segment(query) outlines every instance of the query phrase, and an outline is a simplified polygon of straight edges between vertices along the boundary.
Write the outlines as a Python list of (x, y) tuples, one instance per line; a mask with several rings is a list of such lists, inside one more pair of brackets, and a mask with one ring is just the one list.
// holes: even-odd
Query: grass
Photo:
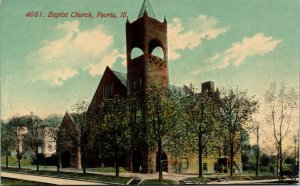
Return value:
[(189, 177), (191, 178), (187, 178), (183, 180), (191, 180), (199, 184), (205, 184), (211, 182), (212, 180), (206, 177), (198, 178), (200, 177)]
[(140, 184), (141, 185), (178, 185), (178, 182), (177, 182), (173, 180), (164, 179), (161, 181), (160, 181), (157, 179), (145, 179), (147, 180), (143, 180)]
[[(13, 166), (18, 166), (17, 158), (15, 157), (10, 157), (9, 155), (8, 159), (8, 163), (10, 167), (13, 163), (15, 165)], [(27, 159), (21, 159), (21, 166), (27, 166), (31, 165), (31, 161), (28, 157)], [(1, 166), (6, 166), (6, 159), (5, 157), (1, 157)]]
[[(113, 167), (99, 167), (95, 168), (87, 168), (87, 171), (97, 172), (110, 173), (115, 173), (115, 168)], [(120, 173), (125, 173), (127, 172), (125, 168), (121, 167), (119, 169)]]
[(23, 186), (30, 185), (53, 185), (51, 184), (36, 182), (22, 180), (7, 178), (1, 177), (1, 185), (19, 185)]
[(61, 172), (42, 170), (39, 171), (27, 169), (23, 169), (19, 170), (15, 168), (3, 168), (2, 166), (2, 171), (13, 172), (17, 172), (31, 174), (45, 176), (60, 178), (72, 179), (77, 180), (90, 181), (99, 182), (114, 183), (125, 184), (132, 178), (128, 177), (116, 177), (112, 176), (88, 173), (85, 175), (82, 174), (84, 173), (65, 172)]

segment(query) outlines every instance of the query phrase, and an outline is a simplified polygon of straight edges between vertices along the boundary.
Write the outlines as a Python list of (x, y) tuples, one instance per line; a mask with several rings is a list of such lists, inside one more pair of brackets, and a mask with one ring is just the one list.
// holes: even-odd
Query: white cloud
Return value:
[(218, 35), (227, 31), (227, 28), (217, 28), (216, 26), (219, 22), (216, 18), (203, 15), (200, 15), (199, 17), (192, 21), (194, 26), (186, 31), (182, 24), (181, 20), (177, 17), (173, 18), (172, 22), (168, 25), (168, 39), (169, 53), (168, 55), (170, 60), (175, 60), (180, 58), (180, 54), (179, 52), (180, 50), (189, 49), (191, 50), (199, 46), (203, 40), (203, 39), (212, 40), (210, 39), (215, 39)]
[(276, 39), (272, 39), (274, 38), (270, 36), (266, 36), (262, 33), (258, 33), (251, 37), (246, 37), (240, 42), (233, 43), (232, 46), (223, 52), (219, 53), (217, 53), (209, 58), (207, 61), (207, 66), (203, 68), (193, 70), (193, 73), (196, 74), (204, 71), (208, 71), (225, 68), (231, 65), (238, 67), (241, 64), (245, 62), (247, 58), (257, 55), (261, 55), (261, 56), (265, 54), (273, 51), (282, 40)]
[[(54, 40), (46, 40), (40, 49), (31, 53), (27, 56), (27, 60), (31, 62), (30, 64), (35, 68), (36, 73), (32, 81), (42, 80), (51, 83), (51, 85), (60, 85), (65, 81), (77, 75), (80, 70), (88, 70), (92, 76), (101, 74), (106, 66), (111, 66), (115, 63), (117, 58), (125, 59), (125, 54), (120, 53), (118, 49), (113, 49), (114, 38), (105, 29), (103, 25), (98, 25), (88, 30), (80, 30), (79, 25), (81, 24), (76, 20), (71, 22), (66, 22), (58, 24), (54, 29), (60, 37)], [(61, 75), (61, 73), (66, 73), (66, 75)]]
[(106, 67), (107, 66), (111, 67), (115, 61), (119, 58), (125, 59), (125, 54), (122, 54), (116, 49), (109, 54), (102, 58), (99, 63), (90, 64), (88, 68), (89, 69), (89, 73), (93, 76), (99, 75), (103, 73)]
[(52, 85), (62, 85), (63, 82), (70, 78), (74, 76), (79, 73), (77, 71), (69, 68), (65, 68), (67, 69), (55, 71), (51, 71), (45, 74), (41, 77), (40, 77), (41, 79), (46, 81), (50, 81)]

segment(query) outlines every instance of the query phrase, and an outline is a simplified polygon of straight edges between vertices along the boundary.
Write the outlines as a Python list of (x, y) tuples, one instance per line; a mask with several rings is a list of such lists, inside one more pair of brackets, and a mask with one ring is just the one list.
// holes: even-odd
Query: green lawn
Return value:
[(52, 184), (48, 184), (44, 183), (36, 182), (21, 180), (16, 179), (6, 178), (1, 177), (1, 185), (18, 185), (22, 186), (31, 185), (54, 185)]
[(210, 179), (206, 177), (198, 178), (200, 177), (189, 177), (191, 178), (187, 178), (183, 180), (191, 180), (199, 184), (205, 184), (212, 181), (210, 180), (212, 179)]
[[(17, 158), (15, 157), (8, 157), (8, 162), (9, 166), (14, 165), (14, 166), (18, 166)], [(31, 165), (31, 161), (28, 157), (28, 159), (21, 159), (21, 166), (26, 166)], [(1, 166), (6, 166), (6, 159), (5, 157), (1, 157)]]
[(125, 184), (132, 178), (128, 177), (119, 177), (109, 176), (97, 174), (88, 173), (85, 175), (83, 175), (83, 173), (63, 172), (52, 171), (42, 170), (39, 171), (27, 169), (23, 169), (19, 170), (16, 168), (6, 168), (2, 167), (2, 171), (13, 172), (20, 172), (30, 174), (46, 176), (61, 178), (65, 178), (79, 180), (90, 181), (99, 182), (114, 183)]
[[(99, 167), (95, 168), (87, 168), (87, 171), (98, 172), (111, 173), (115, 173), (115, 168), (113, 167)], [(125, 173), (128, 172), (124, 169), (126, 168), (121, 167), (119, 169), (120, 173)]]
[(173, 180), (164, 179), (161, 181), (160, 181), (157, 179), (145, 179), (147, 180), (143, 180), (140, 184), (141, 185), (178, 185), (178, 182), (177, 182)]

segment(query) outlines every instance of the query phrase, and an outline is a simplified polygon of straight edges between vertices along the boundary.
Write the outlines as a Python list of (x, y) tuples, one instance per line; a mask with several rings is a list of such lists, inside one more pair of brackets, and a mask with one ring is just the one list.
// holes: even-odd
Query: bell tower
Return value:
[[(126, 28), (127, 66), (127, 76), (128, 94), (130, 95), (135, 94), (139, 92), (147, 94), (146, 87), (152, 84), (160, 86), (167, 87), (168, 85), (168, 62), (167, 31), (167, 22), (165, 18), (163, 22), (157, 20), (154, 13), (149, 0), (144, 0), (143, 4), (139, 13), (137, 20), (131, 23), (127, 19)], [(164, 56), (159, 57), (152, 53), (155, 49), (160, 49)], [(133, 52), (134, 48), (140, 50), (142, 54), (136, 57), (133, 57)]]
[[(159, 86), (164, 88), (168, 88), (168, 62), (167, 25), (166, 17), (163, 22), (156, 19), (154, 12), (149, 1), (150, 0), (144, 0), (137, 19), (131, 23), (127, 19), (126, 26), (126, 41), (127, 63), (127, 90), (128, 96), (138, 98), (136, 110), (132, 115), (131, 120), (133, 124), (131, 129), (132, 131), (131, 150), (128, 160), (128, 167), (134, 172), (153, 172), (155, 164), (154, 164), (149, 147), (145, 138), (147, 131), (145, 123), (146, 119), (145, 108), (145, 100), (151, 93), (146, 89), (152, 85)], [(133, 54), (135, 51), (139, 51), (138, 55)], [(156, 54), (156, 51), (159, 51), (161, 55)]]

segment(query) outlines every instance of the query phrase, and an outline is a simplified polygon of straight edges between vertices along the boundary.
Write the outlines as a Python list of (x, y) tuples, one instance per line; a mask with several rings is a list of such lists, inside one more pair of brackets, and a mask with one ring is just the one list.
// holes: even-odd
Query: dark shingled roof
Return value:
[(127, 86), (127, 75), (123, 73), (115, 71), (112, 70), (112, 71), (121, 82), (126, 88)]

